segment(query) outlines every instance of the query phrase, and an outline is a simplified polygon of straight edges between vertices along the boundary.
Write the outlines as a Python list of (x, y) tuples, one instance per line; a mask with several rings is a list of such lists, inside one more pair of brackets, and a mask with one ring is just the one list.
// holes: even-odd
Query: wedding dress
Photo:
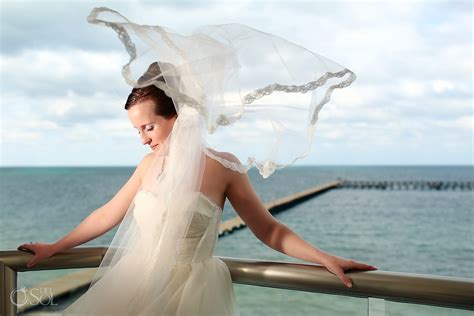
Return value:
[[(106, 278), (116, 278), (116, 287), (103, 289), (100, 284), (106, 284), (110, 280), (104, 279), (105, 282), (99, 282), (71, 305), (63, 311), (63, 315), (74, 315), (78, 312), (90, 315), (216, 315), (238, 315), (239, 311), (234, 292), (230, 273), (225, 263), (220, 259), (212, 255), (218, 236), (222, 213), (223, 209), (200, 191), (197, 195), (198, 203), (183, 245), (178, 254), (177, 264), (173, 268), (171, 277), (160, 295), (156, 297), (140, 297), (148, 305), (134, 304), (134, 295), (147, 296), (148, 292), (142, 288), (131, 288), (126, 285), (137, 284), (133, 280), (135, 273), (140, 273), (140, 264), (133, 261), (135, 257), (123, 257), (121, 261)], [(154, 193), (142, 188), (135, 197), (135, 207), (133, 216), (144, 232), (152, 215), (145, 206), (153, 203)], [(81, 300), (86, 300), (90, 303), (89, 296), (94, 296), (97, 304), (89, 304), (86, 311), (83, 307)], [(79, 306), (80, 310), (75, 312), (75, 306)], [(157, 310), (164, 311), (157, 314)], [(150, 245), (140, 245), (145, 247)]]

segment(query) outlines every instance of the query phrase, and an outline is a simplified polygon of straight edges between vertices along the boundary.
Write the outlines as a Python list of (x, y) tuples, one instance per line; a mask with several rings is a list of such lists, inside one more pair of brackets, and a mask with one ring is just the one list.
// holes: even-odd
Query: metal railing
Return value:
[[(353, 288), (346, 288), (341, 281), (324, 267), (319, 265), (243, 259), (224, 257), (218, 257), (225, 262), (229, 269), (234, 283), (312, 292), (340, 295), (363, 298), (376, 298), (398, 302), (419, 304), (470, 310), (474, 310), (474, 279), (440, 276), (381, 271), (363, 271), (345, 272), (353, 279)], [(0, 295), (0, 315), (17, 315), (16, 294), (10, 297), (17, 287), (17, 276), (19, 272), (57, 269), (98, 267), (108, 247), (78, 247), (58, 253), (51, 257), (41, 261), (31, 268), (27, 268), (26, 264), (31, 258), (32, 254), (22, 251), (14, 250), (0, 251), (0, 280), (1, 284)], [(370, 315), (370, 303), (368, 313)]]

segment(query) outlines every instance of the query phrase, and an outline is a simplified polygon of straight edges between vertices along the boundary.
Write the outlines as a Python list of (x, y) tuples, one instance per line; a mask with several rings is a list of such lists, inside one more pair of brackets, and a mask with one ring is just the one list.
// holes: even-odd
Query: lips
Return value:
[(152, 150), (155, 150), (157, 146), (158, 145), (154, 145), (150, 146)]

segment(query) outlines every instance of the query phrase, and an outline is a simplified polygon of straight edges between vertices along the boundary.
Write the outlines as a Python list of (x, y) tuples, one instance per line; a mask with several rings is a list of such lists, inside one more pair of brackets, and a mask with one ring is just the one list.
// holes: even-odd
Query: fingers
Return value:
[(36, 260), (34, 260), (36, 257), (25, 265), (28, 267), (32, 267), (36, 264)]
[(32, 252), (33, 251), (32, 248), (33, 245), (31, 244), (23, 244), (19, 246), (18, 245), (17, 250), (24, 250)]
[(352, 286), (352, 279), (351, 279), (344, 275), (343, 279), (342, 277), (341, 279), (344, 284), (349, 288), (353, 287)]
[(347, 276), (342, 272), (340, 273), (338, 273), (337, 276), (343, 283), (346, 286), (350, 288), (352, 287), (352, 279)]
[(370, 265), (363, 263), (355, 261), (354, 262), (354, 268), (368, 270), (377, 270), (378, 268), (376, 266)]
[(330, 268), (327, 270), (333, 270), (335, 275), (343, 282), (343, 284), (349, 288), (352, 288), (353, 284), (352, 279), (345, 275), (344, 270), (348, 268), (351, 269), (375, 270), (379, 269), (376, 266), (370, 265), (360, 262), (358, 262), (354, 260), (345, 260), (345, 267), (343, 268), (339, 267), (339, 269), (330, 269)]
[[(23, 250), (31, 252), (35, 253), (34, 252), (31, 248), (32, 247), (32, 243), (28, 243), (30, 244), (23, 244), (18, 246), (17, 249), (18, 250)], [(27, 267), (31, 267), (35, 265), (36, 263), (36, 255), (35, 255), (32, 260), (28, 261), (26, 265)]]

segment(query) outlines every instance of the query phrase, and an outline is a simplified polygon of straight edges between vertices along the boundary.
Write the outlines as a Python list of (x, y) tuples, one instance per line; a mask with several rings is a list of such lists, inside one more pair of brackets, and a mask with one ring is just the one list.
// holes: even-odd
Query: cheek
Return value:
[(165, 133), (164, 133), (163, 129), (158, 129), (152, 134), (153, 138), (157, 139), (162, 140)]
[(164, 141), (172, 130), (173, 125), (169, 126), (167, 125), (163, 125), (159, 128), (155, 129), (151, 135), (150, 136), (156, 140), (160, 141)]

